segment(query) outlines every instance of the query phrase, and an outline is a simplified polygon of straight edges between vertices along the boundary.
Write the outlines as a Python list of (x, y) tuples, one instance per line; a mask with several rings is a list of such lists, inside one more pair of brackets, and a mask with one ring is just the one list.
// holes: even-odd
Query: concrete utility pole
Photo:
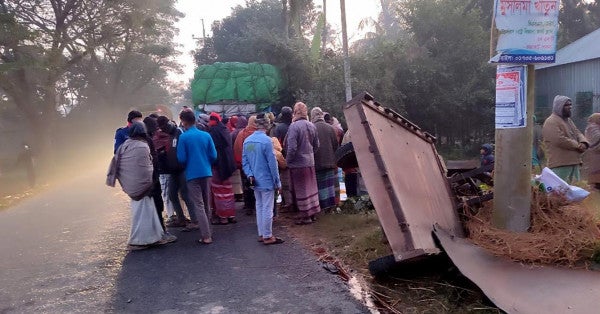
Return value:
[(350, 72), (350, 63), (348, 50), (347, 27), (346, 28), (345, 0), (340, 0), (341, 14), (342, 31), (343, 51), (344, 56), (343, 58), (344, 76), (344, 80), (346, 101), (350, 101), (352, 98), (351, 77)]
[(492, 222), (495, 227), (516, 232), (526, 232), (530, 226), (531, 192), (531, 184), (533, 128), (535, 66), (530, 63), (527, 67), (527, 122), (525, 128), (502, 129), (496, 129), (495, 136), (496, 145), (495, 149), (494, 180), (494, 208)]

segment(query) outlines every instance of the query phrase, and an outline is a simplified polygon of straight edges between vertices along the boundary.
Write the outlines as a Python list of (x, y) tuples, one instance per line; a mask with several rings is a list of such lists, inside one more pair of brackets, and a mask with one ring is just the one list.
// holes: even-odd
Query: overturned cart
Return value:
[(362, 93), (344, 105), (344, 113), (351, 136), (354, 149), (362, 175), (397, 263), (445, 251), (461, 272), (479, 286), (486, 295), (500, 308), (511, 313), (594, 313), (600, 310), (600, 273), (591, 271), (562, 269), (551, 267), (526, 266), (493, 256), (465, 239), (463, 229), (458, 214), (459, 203), (451, 185), (457, 178), (448, 178), (444, 162), (440, 159), (434, 146), (435, 138), (395, 112), (380, 105), (367, 93)]

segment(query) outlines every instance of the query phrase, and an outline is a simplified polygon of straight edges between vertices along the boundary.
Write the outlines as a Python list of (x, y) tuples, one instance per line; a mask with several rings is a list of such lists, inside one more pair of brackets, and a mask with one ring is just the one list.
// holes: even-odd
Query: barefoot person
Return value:
[(284, 243), (282, 239), (275, 237), (272, 233), (272, 226), (275, 190), (280, 191), (281, 187), (281, 183), (278, 171), (278, 167), (271, 138), (265, 134), (268, 122), (264, 115), (259, 115), (256, 120), (257, 124), (257, 129), (253, 134), (246, 138), (243, 144), (242, 163), (243, 170), (246, 174), (250, 183), (254, 188), (256, 215), (258, 231), (258, 241), (267, 245)]

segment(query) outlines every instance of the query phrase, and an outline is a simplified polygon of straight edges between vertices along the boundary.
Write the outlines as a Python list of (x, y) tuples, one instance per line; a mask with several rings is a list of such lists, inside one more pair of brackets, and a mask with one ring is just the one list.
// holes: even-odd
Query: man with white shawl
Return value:
[[(109, 177), (114, 176), (119, 182), (123, 190), (131, 199), (131, 230), (128, 243), (130, 250), (144, 249), (153, 244), (163, 244), (171, 241), (163, 241), (164, 232), (161, 226), (153, 200), (150, 195), (152, 191), (153, 183), (152, 173), (153, 167), (149, 146), (146, 139), (146, 130), (144, 124), (140, 122), (133, 122), (129, 129), (129, 138), (117, 149), (109, 171)], [(112, 185), (108, 181), (107, 184)]]

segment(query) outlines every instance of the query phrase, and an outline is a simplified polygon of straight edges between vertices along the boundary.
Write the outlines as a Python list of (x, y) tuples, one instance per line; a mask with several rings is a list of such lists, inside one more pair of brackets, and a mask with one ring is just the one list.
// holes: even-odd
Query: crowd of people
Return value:
[[(284, 243), (283, 239), (274, 236), (272, 227), (273, 219), (279, 211), (296, 212), (296, 225), (314, 224), (319, 213), (337, 207), (340, 200), (340, 188), (335, 153), (339, 146), (350, 141), (349, 132), (345, 133), (337, 120), (319, 107), (310, 108), (298, 101), (293, 107), (283, 107), (277, 117), (271, 112), (223, 117), (218, 112), (196, 115), (192, 109), (184, 108), (179, 115), (179, 125), (165, 116), (151, 115), (144, 118), (141, 112), (133, 110), (128, 114), (126, 127), (116, 129), (113, 155), (106, 183), (113, 187), (118, 179), (123, 190), (131, 199), (132, 223), (129, 246), (132, 250), (176, 241), (176, 237), (168, 232), (167, 228), (181, 228), (185, 232), (200, 230), (200, 244), (209, 244), (213, 242), (211, 226), (237, 223), (235, 201), (243, 201), (246, 215), (256, 215), (258, 241), (266, 245)], [(581, 180), (580, 169), (582, 164), (587, 182), (600, 190), (600, 113), (594, 113), (589, 118), (585, 134), (579, 131), (571, 119), (572, 102), (567, 96), (555, 96), (553, 112), (535, 133), (532, 165), (540, 166), (544, 157), (548, 167), (570, 184)], [(344, 169), (348, 197), (357, 194), (357, 169)], [(481, 147), (481, 165), (494, 164), (493, 147), (487, 143)], [(166, 207), (167, 219), (162, 218)], [(281, 195), (281, 205), (276, 203)], [(543, 157), (538, 151), (546, 152)]]
[[(600, 190), (600, 113), (594, 113), (589, 116), (586, 128), (583, 133), (579, 130), (571, 118), (573, 104), (571, 99), (566, 96), (556, 95), (553, 102), (552, 112), (541, 126), (534, 115), (532, 158), (532, 169), (539, 172), (544, 164), (563, 180), (570, 184), (578, 182), (584, 179), (592, 187)], [(493, 146), (484, 143), (481, 147), (481, 166), (494, 164)]]
[[(115, 135), (114, 154), (107, 177), (107, 185), (114, 186), (118, 180), (123, 190), (131, 199), (132, 224), (129, 242), (129, 250), (143, 249), (152, 245), (169, 243), (177, 240), (166, 228), (181, 228), (182, 232), (200, 231), (199, 244), (212, 244), (212, 226), (237, 223), (235, 201), (243, 200), (246, 215), (256, 215), (258, 241), (266, 245), (284, 243), (282, 239), (273, 234), (273, 218), (281, 211), (294, 212), (297, 225), (313, 224), (321, 211), (328, 211), (339, 205), (340, 189), (335, 153), (342, 141), (344, 131), (336, 118), (316, 106), (311, 111), (303, 102), (298, 102), (292, 107), (283, 107), (277, 117), (270, 112), (247, 116), (237, 115), (225, 117), (215, 112), (197, 115), (191, 108), (184, 108), (179, 115), (179, 125), (165, 116), (153, 114), (144, 118), (141, 112), (134, 110), (128, 113), (127, 126), (117, 129)], [(277, 197), (281, 195), (281, 203), (277, 204)], [(166, 208), (167, 220), (162, 217)]]

